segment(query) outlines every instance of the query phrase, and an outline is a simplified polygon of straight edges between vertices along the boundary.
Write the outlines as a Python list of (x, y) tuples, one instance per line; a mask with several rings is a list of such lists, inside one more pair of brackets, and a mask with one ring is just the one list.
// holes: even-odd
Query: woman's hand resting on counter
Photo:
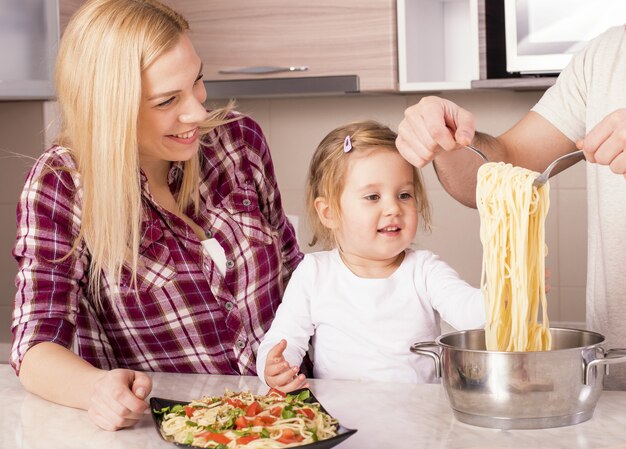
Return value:
[(113, 431), (123, 428), (132, 426), (138, 422), (149, 405), (145, 400), (152, 388), (152, 380), (146, 373), (124, 369), (115, 369), (110, 371), (105, 371), (101, 377), (95, 382), (87, 411), (93, 422), (103, 429)]
[(304, 388), (308, 387), (307, 380), (303, 373), (298, 374), (300, 368), (296, 366), (290, 366), (283, 354), (287, 346), (287, 342), (283, 339), (270, 350), (265, 364), (264, 375), (266, 384), (270, 387), (285, 392), (289, 392), (300, 388)]
[(19, 378), (24, 387), (32, 393), (52, 402), (70, 407), (86, 410), (91, 420), (102, 429), (113, 431), (136, 424), (141, 418), (148, 405), (145, 399), (152, 390), (152, 380), (146, 373), (125, 369), (104, 370), (95, 367), (78, 356), (67, 348), (51, 342), (42, 342), (32, 347), (26, 352), (19, 373)]

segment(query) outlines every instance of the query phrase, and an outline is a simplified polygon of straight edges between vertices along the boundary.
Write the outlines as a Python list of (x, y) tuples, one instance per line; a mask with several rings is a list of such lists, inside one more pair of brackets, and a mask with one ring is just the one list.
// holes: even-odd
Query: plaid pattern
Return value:
[[(295, 239), (295, 233), (284, 214), (266, 141), (258, 125), (246, 116), (210, 132), (202, 148), (200, 192), (202, 208), (195, 221), (225, 249), (228, 267), (223, 277), (204, 252), (197, 236), (182, 220), (160, 207), (153, 199), (142, 172), (142, 193), (145, 212), (143, 220), (137, 292), (132, 285), (129, 272), (125, 271), (119, 286), (109, 287), (103, 279), (102, 306), (97, 309), (88, 295), (87, 274), (90, 254), (82, 242), (74, 256), (59, 260), (69, 252), (81, 226), (80, 180), (75, 172), (50, 168), (76, 166), (68, 150), (58, 146), (50, 149), (38, 159), (27, 178), (17, 211), (17, 239), (14, 252), (19, 268), (12, 326), (13, 342), (10, 362), (18, 373), (25, 352), (38, 342), (53, 342), (68, 348), (74, 347), (80, 356), (95, 366), (106, 369), (121, 367), (139, 370), (194, 373), (255, 374), (255, 354), (280, 302), (286, 281), (302, 258)], [(174, 163), (169, 175), (170, 186), (175, 194), (182, 175), (181, 163)]]

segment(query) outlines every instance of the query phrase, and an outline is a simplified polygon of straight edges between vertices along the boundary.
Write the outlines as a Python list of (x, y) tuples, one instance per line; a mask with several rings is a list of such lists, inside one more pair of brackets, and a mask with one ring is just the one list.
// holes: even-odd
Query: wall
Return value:
[(40, 153), (44, 143), (44, 110), (42, 102), (33, 101), (23, 102), (0, 102), (0, 239), (0, 363), (5, 361), (8, 356), (8, 343), (11, 339), (10, 326), (15, 289), (14, 282), (17, 266), (12, 256), (12, 249), (15, 241), (16, 231), (16, 206), (26, 173), (32, 164), (32, 157), (36, 157)]
[[(261, 124), (269, 141), (286, 211), (299, 217), (298, 235), (304, 251), (310, 235), (303, 220), (303, 184), (309, 160), (316, 146), (328, 131), (345, 122), (359, 119), (372, 118), (387, 124), (395, 129), (402, 118), (404, 109), (418, 100), (417, 96), (395, 95), (353, 96), (239, 100), (239, 110), (249, 114)], [(547, 223), (548, 265), (552, 270), (549, 312), (552, 321), (584, 322), (584, 293), (586, 270), (586, 214), (584, 165), (579, 164), (552, 180), (551, 209)], [(0, 103), (0, 145), (3, 161), (0, 170), (0, 331), (0, 360), (5, 360), (10, 340), (10, 321), (14, 292), (15, 263), (11, 255), (15, 234), (15, 205), (29, 162), (28, 158), (16, 157), (13, 153), (34, 157), (43, 148), (46, 105), (28, 102)], [(479, 240), (479, 222), (477, 212), (454, 202), (440, 186), (430, 165), (424, 171), (429, 196), (433, 207), (434, 225), (431, 235), (418, 235), (418, 244), (437, 253), (474, 285), (479, 285), (482, 246)], [(475, 113), (479, 130), (496, 134), (505, 130), (521, 117), (540, 98), (541, 92), (472, 91), (450, 94), (446, 96)]]

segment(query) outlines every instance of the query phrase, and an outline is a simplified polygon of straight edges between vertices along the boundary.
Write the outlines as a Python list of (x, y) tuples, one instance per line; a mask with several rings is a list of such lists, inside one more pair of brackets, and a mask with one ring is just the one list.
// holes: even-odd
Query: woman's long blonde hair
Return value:
[[(323, 197), (337, 216), (341, 217), (340, 200), (345, 184), (345, 178), (351, 156), (367, 151), (375, 150), (398, 151), (395, 142), (397, 134), (387, 127), (375, 121), (368, 120), (350, 123), (339, 127), (330, 132), (319, 144), (310, 163), (306, 187), (307, 218), (313, 231), (313, 236), (310, 246), (320, 243), (325, 250), (336, 247), (335, 237), (331, 229), (327, 228), (320, 220), (315, 206), (316, 198)], [(419, 170), (413, 166), (413, 180), (418, 212), (421, 219), (421, 226), (426, 230), (430, 230), (430, 208), (425, 189)], [(348, 152), (344, 152), (344, 141), (349, 135), (352, 149)]]
[[(158, 57), (175, 46), (182, 34), (189, 30), (188, 22), (178, 13), (167, 6), (154, 0), (90, 0), (83, 5), (71, 19), (64, 33), (59, 50), (56, 73), (56, 90), (62, 116), (61, 130), (56, 143), (69, 149), (76, 161), (81, 182), (82, 204), (81, 228), (73, 249), (83, 240), (90, 253), (89, 283), (91, 292), (99, 304), (102, 274), (110, 287), (119, 286), (124, 265), (129, 267), (135, 287), (141, 234), (142, 204), (138, 150), (137, 122), (141, 96), (141, 75)], [(178, 208), (182, 211), (191, 204), (198, 208), (199, 157), (195, 157), (185, 162), (181, 191), (177, 199)], [(206, 132), (224, 122), (228, 107), (212, 112), (201, 128)]]

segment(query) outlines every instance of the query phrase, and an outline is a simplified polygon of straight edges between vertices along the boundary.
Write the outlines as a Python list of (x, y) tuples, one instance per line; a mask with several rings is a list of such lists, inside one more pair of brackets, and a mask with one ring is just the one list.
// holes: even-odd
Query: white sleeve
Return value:
[(439, 313), (440, 317), (456, 329), (468, 329), (483, 328), (485, 324), (486, 314), (484, 296), (480, 289), (471, 286), (459, 277), (458, 273), (434, 254), (425, 251), (426, 255), (421, 270), (426, 288), (432, 307)]
[(312, 292), (310, 286), (314, 285), (313, 271), (306, 268), (311, 265), (306, 257), (293, 273), (284, 294), (282, 302), (279, 307), (270, 328), (261, 341), (257, 354), (256, 367), (259, 378), (265, 383), (264, 370), (269, 351), (282, 339), (287, 340), (287, 346), (283, 354), (288, 363), (293, 366), (300, 366), (308, 347), (310, 338), (314, 332), (314, 327), (312, 322), (310, 306), (310, 296)]

